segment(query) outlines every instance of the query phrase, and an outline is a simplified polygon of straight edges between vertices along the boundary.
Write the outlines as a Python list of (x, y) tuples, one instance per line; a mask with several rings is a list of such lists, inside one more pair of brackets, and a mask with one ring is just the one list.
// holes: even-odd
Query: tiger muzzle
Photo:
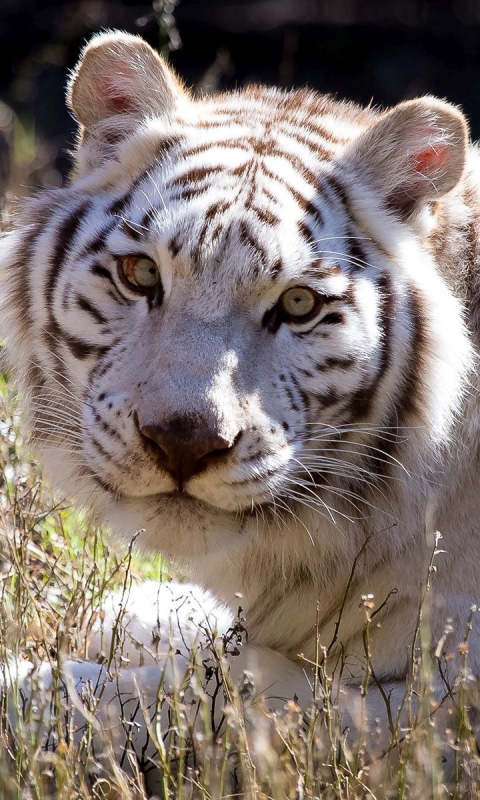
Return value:
[(169, 473), (181, 490), (189, 479), (207, 469), (210, 465), (223, 459), (229, 455), (240, 438), (240, 431), (231, 442), (220, 435), (218, 431), (201, 418), (186, 415), (179, 417), (174, 417), (162, 424), (144, 424), (139, 426), (140, 434), (149, 447), (154, 447), (156, 456), (162, 469)]

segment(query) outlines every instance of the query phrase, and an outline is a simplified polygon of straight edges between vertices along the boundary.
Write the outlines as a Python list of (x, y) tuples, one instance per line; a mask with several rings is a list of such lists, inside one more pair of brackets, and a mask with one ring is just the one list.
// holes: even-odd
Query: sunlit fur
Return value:
[[(252, 647), (268, 648), (279, 670), (270, 680), (292, 675), (286, 694), (307, 697), (308, 687), (302, 668), (292, 669), (298, 653), (315, 656), (317, 621), (321, 643), (329, 645), (343, 607), (332, 658), (343, 652), (347, 712), (364, 670), (362, 594), (372, 593), (381, 609), (371, 636), (375, 674), (396, 697), (400, 696), (435, 529), (444, 536), (434, 583), (432, 641), (439, 639), (448, 616), (455, 629), (445, 647), (455, 651), (469, 606), (478, 599), (478, 428), (475, 349), (478, 332), (478, 156), (466, 143), (466, 125), (459, 111), (431, 97), (402, 104), (389, 113), (355, 107), (306, 91), (290, 92), (259, 88), (194, 100), (139, 38), (106, 33), (93, 41), (71, 81), (70, 103), (82, 126), (72, 182), (67, 188), (43, 192), (25, 205), (2, 244), (3, 286), (2, 330), (8, 340), (10, 363), (24, 395), (25, 419), (35, 448), (56, 486), (129, 540), (140, 529), (139, 544), (162, 553), (198, 586), (213, 593), (234, 615), (241, 599)], [(198, 414), (234, 445), (225, 457), (189, 479), (182, 494), (139, 433), (139, 426)], [(117, 277), (115, 255), (143, 254), (157, 262), (164, 298), (156, 304), (128, 292)], [(324, 299), (314, 320), (268, 326), (265, 321), (287, 287), (308, 286)], [(470, 639), (471, 667), (480, 672), (480, 640), (475, 630)], [(370, 718), (385, 717), (383, 699), (372, 686)], [(347, 581), (360, 552), (347, 595)]]

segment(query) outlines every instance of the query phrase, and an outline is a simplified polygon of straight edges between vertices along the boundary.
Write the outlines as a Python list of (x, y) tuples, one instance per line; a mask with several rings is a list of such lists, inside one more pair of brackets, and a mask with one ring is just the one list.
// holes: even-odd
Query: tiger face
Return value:
[(36, 198), (11, 240), (9, 331), (18, 372), (23, 375), (33, 438), (57, 484), (129, 535), (141, 528), (147, 545), (179, 559), (217, 547), (237, 547), (243, 536), (258, 534), (267, 519), (308, 516), (309, 536), (320, 537), (337, 515), (355, 515), (386, 473), (402, 467), (405, 429), (416, 429), (415, 450), (436, 447), (448, 436), (471, 356), (460, 307), (436, 269), (427, 244), (433, 218), (432, 201), (455, 189), (464, 169), (466, 138), (465, 121), (454, 108), (433, 99), (411, 101), (383, 114), (308, 93), (257, 89), (193, 101), (154, 53), (138, 38), (108, 34), (97, 37), (86, 49), (70, 86), (70, 105), (83, 128), (72, 186)]

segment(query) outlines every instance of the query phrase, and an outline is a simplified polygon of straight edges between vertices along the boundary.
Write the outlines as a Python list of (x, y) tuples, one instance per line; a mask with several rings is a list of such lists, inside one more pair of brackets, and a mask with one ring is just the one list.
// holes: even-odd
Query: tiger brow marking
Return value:
[[(264, 175), (271, 180), (281, 185), (283, 189), (289, 192), (294, 199), (298, 202), (298, 197), (302, 197), (304, 202), (309, 202), (298, 191), (298, 190), (286, 181), (285, 178), (273, 172), (262, 161), (261, 168)], [(315, 184), (309, 184), (312, 190), (318, 190), (318, 186)]]
[(296, 193), (296, 199), (301, 208), (304, 212), (304, 217), (298, 223), (298, 227), (301, 234), (311, 246), (316, 246), (322, 239), (317, 238), (314, 234), (312, 227), (312, 223), (319, 228), (324, 228), (325, 223), (323, 215), (321, 211), (315, 203), (315, 198), (305, 199), (300, 193)]
[(159, 211), (154, 207), (150, 207), (144, 214), (141, 220), (140, 224), (140, 228), (144, 229), (145, 231), (149, 233), (151, 229), (151, 225), (155, 220), (156, 215)]
[(175, 258), (183, 247), (183, 243), (178, 233), (175, 233), (172, 237), (167, 243), (167, 247), (173, 257)]
[(126, 192), (124, 192), (109, 205), (106, 211), (107, 215), (114, 217), (121, 216), (131, 202), (136, 191), (143, 182), (145, 180), (149, 177), (151, 169), (151, 165), (147, 169), (143, 170), (131, 184)]
[(279, 206), (279, 202), (278, 197), (276, 197), (272, 194), (267, 186), (263, 186), (261, 191), (264, 196), (269, 202), (274, 204), (275, 206)]
[(290, 163), (294, 170), (302, 176), (310, 185), (315, 186), (318, 184), (318, 175), (303, 162), (300, 157), (284, 151), (278, 151), (274, 153), (280, 158), (283, 158)]
[(123, 218), (119, 226), (118, 230), (136, 242), (140, 240), (144, 232), (139, 224), (125, 218)]
[(261, 222), (272, 227), (278, 225), (280, 222), (280, 218), (276, 215), (268, 208), (259, 208), (256, 204), (250, 205), (250, 209), (258, 218)]
[[(206, 211), (204, 215), (204, 221), (196, 243), (191, 252), (192, 262), (197, 265), (200, 263), (201, 249), (205, 238), (214, 218), (227, 211), (235, 201), (235, 198), (230, 201), (219, 200), (211, 205)], [(214, 242), (224, 227), (220, 222), (214, 229), (209, 237)], [(171, 251), (173, 255), (177, 254)]]
[(368, 265), (367, 255), (359, 240), (357, 236), (352, 236), (349, 240), (349, 245), (350, 249), (349, 256), (357, 263), (359, 268), (363, 265)]
[(231, 171), (226, 167), (219, 165), (210, 165), (212, 166), (198, 167), (193, 167), (182, 173), (174, 176), (167, 181), (166, 186), (167, 189), (175, 188), (179, 186), (182, 186), (187, 183), (189, 184), (202, 183), (207, 178), (213, 175), (220, 173), (228, 174)]
[(281, 257), (278, 257), (271, 267), (270, 270), (271, 276), (274, 281), (277, 280), (278, 277), (282, 271), (284, 267)]
[(213, 219), (227, 211), (231, 206), (233, 202), (222, 200), (218, 200), (207, 208), (204, 214), (204, 223), (198, 238), (198, 242), (194, 250), (194, 252), (198, 250), (207, 232), (209, 226)]
[(108, 223), (104, 225), (97, 235), (90, 241), (85, 244), (79, 254), (79, 259), (83, 258), (89, 255), (99, 253), (104, 248), (107, 237), (116, 226), (116, 222), (112, 218)]
[(186, 159), (196, 155), (202, 154), (210, 151), (214, 148), (219, 148), (229, 150), (235, 149), (248, 153), (250, 152), (249, 147), (236, 139), (224, 140), (211, 142), (207, 142), (197, 145), (179, 153), (182, 159)]
[(170, 189), (170, 198), (172, 202), (183, 200), (187, 201), (192, 199), (207, 191), (211, 186), (198, 187), (192, 186), (177, 186), (175, 193)]
[(245, 220), (241, 220), (239, 227), (239, 235), (240, 239), (247, 247), (251, 247), (258, 255), (260, 262), (263, 267), (266, 267), (268, 262), (268, 258), (265, 250), (258, 242), (254, 236)]
[[(309, 150), (311, 154), (322, 160), (331, 161), (334, 154), (333, 148), (329, 150), (324, 136), (319, 134), (318, 130), (312, 130), (306, 123), (305, 128), (311, 132), (315, 136), (324, 140), (325, 144), (318, 142), (313, 142), (297, 130), (290, 130), (283, 128), (278, 128), (279, 133), (295, 141), (304, 146)], [(337, 144), (337, 142), (332, 142), (333, 144)]]

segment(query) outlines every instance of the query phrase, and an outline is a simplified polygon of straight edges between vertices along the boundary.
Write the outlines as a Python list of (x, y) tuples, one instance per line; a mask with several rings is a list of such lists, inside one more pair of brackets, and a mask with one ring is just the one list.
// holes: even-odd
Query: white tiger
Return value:
[[(257, 686), (277, 708), (294, 696), (306, 708), (312, 692), (299, 653), (315, 662), (317, 639), (346, 662), (338, 701), (351, 727), (365, 667), (363, 594), (373, 594), (378, 608), (371, 644), (376, 680), (366, 695), (366, 722), (386, 727), (385, 692), (395, 708), (403, 698), (412, 641), (436, 529), (442, 532), (445, 555), (434, 580), (431, 619), (432, 643), (441, 640), (447, 616), (453, 623), (444, 651), (455, 654), (471, 604), (478, 600), (479, 520), (477, 395), (479, 171), (477, 149), (468, 145), (466, 120), (456, 108), (430, 97), (405, 102), (383, 113), (308, 92), (257, 88), (200, 99), (191, 97), (164, 62), (139, 38), (115, 32), (97, 35), (85, 49), (70, 82), (68, 101), (81, 129), (72, 181), (67, 188), (43, 192), (28, 202), (2, 245), (3, 285), (2, 325), (36, 451), (58, 487), (127, 539), (140, 529), (139, 544), (160, 552), (192, 581), (199, 611), (192, 629), (191, 610), (177, 618), (179, 639), (207, 619), (220, 634), (231, 625), (241, 601), (249, 636), (234, 670), (252, 669)], [(173, 597), (189, 595), (190, 589), (149, 587), (131, 602), (132, 637), (149, 644), (158, 614), (167, 621)], [(120, 682), (154, 691), (160, 669), (152, 664), (120, 670)], [(479, 627), (470, 633), (470, 667), (480, 675)], [(71, 665), (74, 679), (98, 673), (100, 666)], [(445, 668), (454, 676), (455, 658)]]

